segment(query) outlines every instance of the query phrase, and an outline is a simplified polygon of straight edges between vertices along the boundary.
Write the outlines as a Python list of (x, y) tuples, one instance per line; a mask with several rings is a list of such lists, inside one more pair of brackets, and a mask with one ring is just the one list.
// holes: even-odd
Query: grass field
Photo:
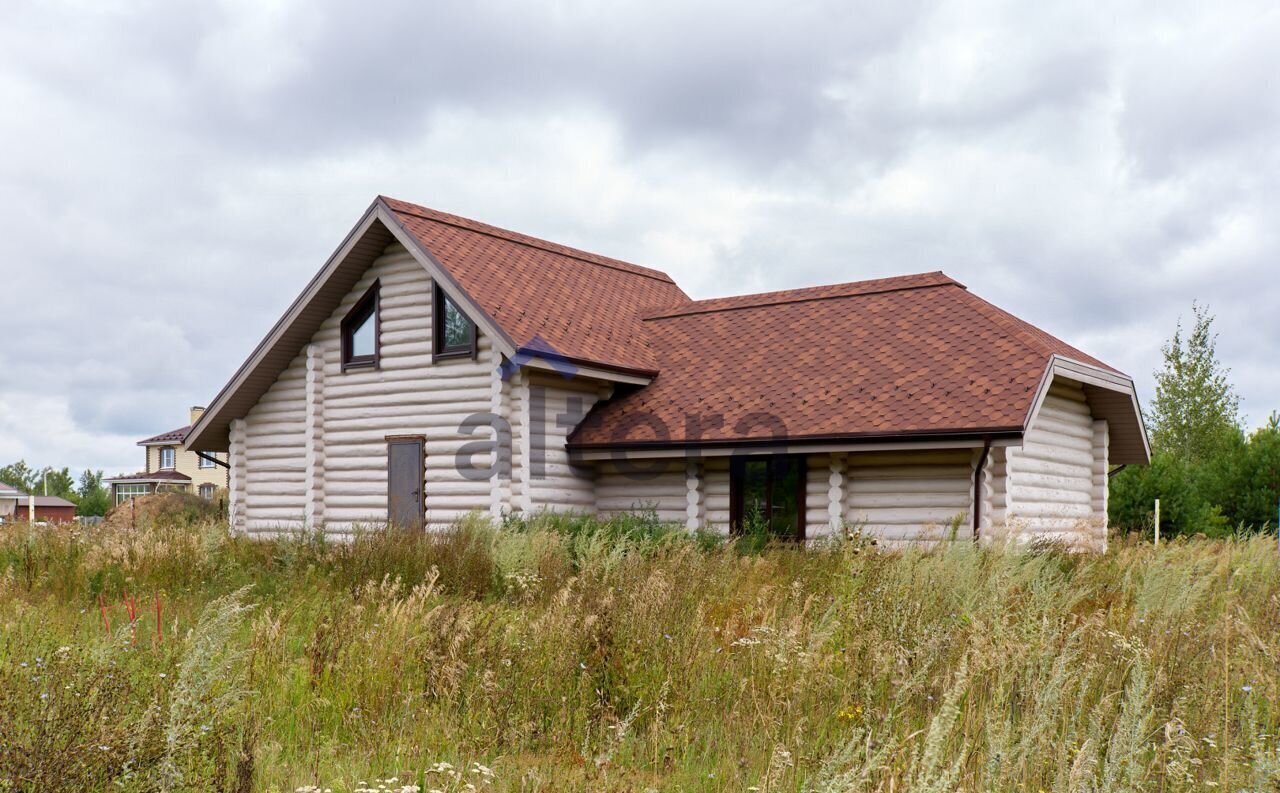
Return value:
[(369, 533), (346, 545), (302, 537), (266, 543), (228, 537), (218, 521), (175, 517), (155, 524), (81, 531), (0, 526), (0, 790), (321, 790), (666, 791), (981, 791), (1275, 790), (1280, 783), (1280, 572), (1274, 539), (1177, 542), (1161, 548), (1121, 544), (1105, 556), (983, 552), (964, 542), (935, 553), (884, 554), (850, 540), (816, 549), (738, 547), (669, 531), (638, 517), (609, 523), (546, 517), (496, 530), (477, 522), (433, 538)]

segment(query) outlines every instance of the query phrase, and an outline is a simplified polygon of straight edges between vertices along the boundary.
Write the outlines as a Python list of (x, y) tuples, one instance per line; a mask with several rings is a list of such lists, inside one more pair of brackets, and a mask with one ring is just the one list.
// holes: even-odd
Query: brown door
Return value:
[(424, 524), (424, 498), (423, 493), (424, 471), (424, 439), (419, 436), (409, 437), (388, 437), (388, 521), (394, 527), (421, 532)]

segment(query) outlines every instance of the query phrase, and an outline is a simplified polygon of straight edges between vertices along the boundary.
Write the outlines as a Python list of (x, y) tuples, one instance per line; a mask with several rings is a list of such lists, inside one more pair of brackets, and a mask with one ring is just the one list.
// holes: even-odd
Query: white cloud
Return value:
[(784, 12), (740, 4), (406, 3), (371, 12), (333, 4), (221, 2), (190, 9), (164, 4), (34, 4), (10, 10), (0, 34), (0, 104), (23, 111), (0, 115), (0, 208), (6, 221), (0, 280), (18, 298), (1, 315), (0, 458), (113, 470), (136, 457), (133, 440), (180, 425), (189, 405), (208, 401), (379, 192), (389, 194), (667, 270), (698, 298), (943, 268), (980, 294), (1136, 375), (1147, 398), (1161, 343), (1197, 298), (1219, 314), (1220, 346), (1255, 424), (1280, 405), (1280, 377), (1271, 360), (1280, 330), (1280, 285), (1273, 276), (1280, 253), (1280, 96), (1269, 84), (1280, 69), (1280, 12), (1257, 3), (1083, 6), (994, 2), (793, 5)]

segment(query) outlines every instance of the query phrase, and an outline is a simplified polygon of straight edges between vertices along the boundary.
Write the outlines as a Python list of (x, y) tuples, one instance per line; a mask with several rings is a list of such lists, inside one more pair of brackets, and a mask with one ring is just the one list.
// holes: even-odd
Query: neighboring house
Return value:
[(18, 489), (10, 485), (0, 483), (0, 522), (14, 521), (18, 499), (23, 495)]
[(185, 436), (188, 448), (230, 454), (230, 517), (234, 531), (262, 534), (313, 526), (342, 535), (365, 523), (442, 529), (472, 510), (499, 516), (567, 509), (609, 515), (643, 508), (688, 527), (726, 533), (764, 525), (780, 536), (809, 539), (856, 529), (890, 547), (951, 537), (1055, 541), (1097, 550), (1106, 543), (1107, 478), (1111, 466), (1149, 461), (1147, 439), (1131, 378), (980, 299), (942, 272), (693, 302), (666, 274), (395, 200), (378, 198), (339, 248)]
[(162, 492), (182, 492), (195, 493), (208, 500), (228, 484), (228, 471), (225, 454), (209, 453), (202, 456), (184, 447), (183, 438), (204, 411), (204, 407), (192, 407), (190, 411), (190, 424), (138, 442), (145, 450), (145, 467), (142, 472), (114, 477), (107, 480), (111, 488), (112, 503), (118, 505), (134, 497)]
[(11, 486), (0, 483), (0, 522), (27, 522), (31, 520), (31, 502), (34, 501), (34, 520), (53, 523), (71, 522), (75, 520), (76, 504), (62, 497), (37, 495), (33, 497)]

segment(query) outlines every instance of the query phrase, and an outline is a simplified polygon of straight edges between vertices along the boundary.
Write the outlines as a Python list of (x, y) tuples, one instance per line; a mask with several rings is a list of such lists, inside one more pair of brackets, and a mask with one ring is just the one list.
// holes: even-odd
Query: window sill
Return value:
[(434, 352), (432, 356), (432, 361), (467, 358), (475, 360), (477, 354), (470, 348), (467, 349), (450, 351)]
[(344, 373), (351, 371), (370, 371), (380, 369), (377, 361), (357, 361), (353, 362), (343, 363), (341, 371)]

